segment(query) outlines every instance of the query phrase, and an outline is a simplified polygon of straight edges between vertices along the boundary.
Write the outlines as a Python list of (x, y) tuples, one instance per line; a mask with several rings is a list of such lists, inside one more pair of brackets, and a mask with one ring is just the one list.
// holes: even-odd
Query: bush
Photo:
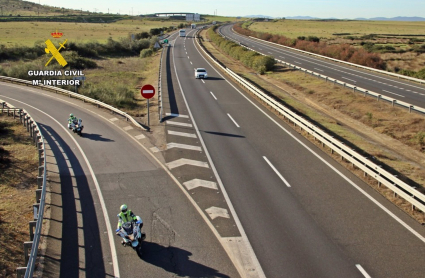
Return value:
[(101, 101), (114, 106), (118, 108), (136, 108), (136, 103), (134, 99), (134, 93), (122, 84), (115, 84), (112, 86), (107, 84), (105, 85), (96, 85), (86, 82), (85, 88), (81, 92), (82, 94), (97, 100), (101, 100)]
[(153, 51), (152, 49), (143, 49), (140, 53), (140, 57), (143, 58), (152, 56), (154, 52)]
[(97, 63), (92, 60), (79, 56), (77, 52), (72, 51), (68, 51), (63, 54), (64, 59), (68, 62), (69, 67), (73, 69), (77, 69), (81, 70), (86, 69), (90, 69), (97, 68)]

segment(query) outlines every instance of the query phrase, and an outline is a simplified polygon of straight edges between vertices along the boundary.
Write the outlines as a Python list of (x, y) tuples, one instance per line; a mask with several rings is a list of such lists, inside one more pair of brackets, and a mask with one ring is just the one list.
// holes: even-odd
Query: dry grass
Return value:
[[(358, 94), (338, 86), (334, 86), (323, 81), (300, 72), (278, 67), (275, 72), (270, 72), (263, 76), (258, 75), (234, 59), (222, 53), (212, 44), (208, 42), (203, 42), (209, 51), (220, 61), (237, 73), (250, 80), (280, 99), (286, 105), (292, 107), (337, 136), (342, 140), (356, 148), (362, 150), (378, 163), (389, 169), (393, 169), (399, 173), (399, 177), (410, 183), (416, 184), (424, 192), (425, 182), (425, 145), (419, 141), (417, 135), (425, 130), (425, 120), (422, 116), (411, 114), (406, 110), (401, 108), (392, 108), (389, 104), (375, 101), (370, 98), (365, 98)], [(414, 217), (418, 222), (425, 223), (424, 213), (411, 210), (411, 205), (398, 197), (394, 198), (391, 191), (382, 187), (378, 188), (376, 181), (367, 177), (363, 177), (363, 172), (354, 169), (350, 164), (340, 161), (340, 157), (330, 154), (342, 164), (368, 183), (378, 191)], [(315, 144), (320, 145), (317, 141), (310, 138)], [(200, 34), (206, 38), (206, 32)]]
[(416, 34), (425, 36), (425, 22), (407, 22), (385, 21), (326, 21), (304, 20), (277, 20), (279, 21), (257, 22), (253, 23), (249, 28), (251, 30), (283, 35), (290, 38), (296, 38), (299, 36), (314, 36), (328, 38), (336, 38), (333, 34), (340, 33), (348, 33), (352, 35), (381, 34)]
[(420, 54), (409, 52), (406, 53), (390, 53), (380, 54), (381, 58), (385, 61), (387, 65), (387, 69), (394, 71), (395, 68), (418, 71), (425, 68), (425, 53)]
[(6, 157), (10, 161), (0, 164), (0, 269), (0, 277), (8, 277), (15, 273), (17, 267), (24, 266), (23, 242), (29, 240), (28, 221), (32, 221), (32, 205), (35, 199), (36, 180), (38, 165), (38, 155), (36, 149), (23, 126), (13, 119), (4, 115), (0, 115), (0, 145), (9, 153)]
[[(77, 42), (98, 41), (102, 43), (106, 42), (109, 36), (116, 40), (122, 37), (126, 37), (130, 34), (140, 33), (145, 31), (149, 32), (150, 29), (163, 27), (176, 26), (182, 21), (151, 21), (139, 18), (140, 19), (124, 20), (118, 21), (114, 23), (76, 23), (60, 22), (56, 23), (46, 22), (1, 22), (0, 27), (0, 33), (1, 43), (8, 47), (12, 47), (16, 45), (32, 46), (37, 42), (44, 41), (48, 39), (62, 41), (68, 38), (68, 41)], [(57, 39), (53, 39), (49, 33), (57, 31), (64, 33), (63, 38)]]

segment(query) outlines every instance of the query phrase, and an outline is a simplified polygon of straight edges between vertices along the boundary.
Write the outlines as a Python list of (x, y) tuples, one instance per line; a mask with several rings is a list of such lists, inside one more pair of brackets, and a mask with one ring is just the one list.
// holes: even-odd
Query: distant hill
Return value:
[[(360, 18), (350, 19), (349, 18), (339, 19), (334, 17), (330, 18), (323, 18), (307, 16), (290, 16), (286, 17), (283, 17), (287, 19), (302, 20), (360, 20), (381, 21), (425, 21), (425, 18), (421, 17), (407, 17), (401, 16), (389, 18), (385, 17), (364, 18)], [(263, 15), (248, 15), (247, 18), (264, 18), (273, 19), (274, 17)]]

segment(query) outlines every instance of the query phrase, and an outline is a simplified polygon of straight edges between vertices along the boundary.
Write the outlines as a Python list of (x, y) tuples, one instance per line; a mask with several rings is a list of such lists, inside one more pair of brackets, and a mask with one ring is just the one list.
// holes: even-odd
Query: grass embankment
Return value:
[[(334, 86), (326, 82), (297, 71), (290, 70), (277, 65), (274, 70), (262, 75), (257, 74), (238, 61), (222, 52), (217, 46), (207, 40), (208, 33), (204, 30), (201, 34), (204, 38), (203, 43), (216, 58), (234, 71), (276, 97), (284, 104), (299, 112), (346, 143), (384, 167), (393, 172), (408, 183), (417, 186), (423, 193), (425, 185), (425, 120), (422, 116), (409, 113), (405, 109), (394, 107), (382, 102), (377, 102), (370, 98), (365, 98), (358, 94), (338, 86)], [(392, 191), (384, 188), (383, 186), (378, 188), (376, 181), (368, 177), (363, 177), (363, 172), (355, 169), (350, 164), (340, 161), (339, 157), (328, 152), (334, 158), (392, 201), (414, 216), (421, 223), (425, 222), (425, 215), (419, 211), (411, 212), (411, 205), (399, 198), (394, 198)], [(320, 145), (308, 135), (303, 134), (315, 144)]]
[[(142, 116), (146, 114), (146, 99), (141, 99), (140, 92), (141, 85), (150, 84), (157, 86), (157, 76), (160, 54), (153, 49), (158, 33), (172, 30), (183, 22), (173, 21), (124, 20), (111, 25), (105, 24), (75, 24), (61, 23), (72, 29), (77, 34), (92, 33), (94, 27), (101, 29), (108, 25), (108, 30), (117, 29), (116, 38), (110, 37), (109, 31), (99, 32), (98, 37), (102, 42), (105, 38), (106, 43), (93, 40), (87, 41), (76, 41), (72, 39), (72, 35), (63, 30), (57, 29), (65, 34), (60, 40), (52, 39), (58, 48), (58, 41), (62, 42), (68, 37), (66, 48), (60, 52), (69, 64), (63, 69), (55, 60), (45, 68), (45, 64), (49, 57), (44, 51), (45, 45), (43, 41), (39, 41), (33, 46), (24, 46), (4, 47), (0, 48), (0, 74), (28, 80), (35, 79), (57, 79), (53, 77), (28, 76), (28, 70), (51, 70), (82, 69), (86, 77), (85, 85), (78, 87), (78, 92), (107, 103), (125, 111), (134, 116)], [(13, 27), (18, 25), (25, 29), (39, 23), (10, 23)], [(41, 33), (28, 34), (28, 41), (35, 40)], [(44, 25), (44, 37), (49, 38), (48, 25)], [(63, 88), (74, 91), (74, 87), (64, 85)], [(157, 102), (153, 99), (150, 106), (155, 106)], [(15, 30), (14, 34), (21, 34)], [(135, 35), (132, 41), (131, 34)]]
[(12, 277), (16, 272), (16, 268), (24, 265), (23, 241), (29, 241), (28, 222), (33, 220), (32, 213), (32, 208), (35, 198), (36, 181), (38, 166), (38, 155), (37, 150), (27, 132), (25, 127), (12, 118), (4, 114), (0, 114), (0, 277)]
[[(425, 22), (402, 22), (380, 21), (347, 21), (341, 20), (335, 21), (313, 20), (275, 20), (266, 22), (245, 22), (243, 26), (251, 31), (283, 36), (295, 46), (296, 41), (306, 41), (310, 38), (317, 38), (321, 43), (331, 46), (347, 45), (357, 49), (362, 49), (379, 56), (383, 61), (385, 66), (384, 69), (413, 77), (425, 79)], [(300, 46), (305, 48), (308, 42), (303, 42)], [(308, 48), (303, 50), (311, 51)]]

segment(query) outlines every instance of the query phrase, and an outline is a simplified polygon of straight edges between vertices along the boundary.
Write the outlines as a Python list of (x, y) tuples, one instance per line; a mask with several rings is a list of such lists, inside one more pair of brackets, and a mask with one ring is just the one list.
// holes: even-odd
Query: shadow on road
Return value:
[[(43, 277), (79, 277), (81, 271), (84, 271), (86, 277), (104, 277), (108, 276), (105, 269), (100, 239), (100, 227), (99, 229), (92, 193), (86, 176), (78, 158), (68, 144), (49, 126), (43, 124), (39, 124), (44, 136), (56, 158), (60, 179), (60, 183), (51, 183), (49, 190), (51, 193), (51, 218), (45, 260)], [(78, 199), (81, 208), (77, 208), (76, 203)], [(80, 261), (82, 261), (85, 268), (81, 268)], [(78, 224), (78, 218), (82, 220)], [(79, 241), (79, 233), (81, 238)]]
[(209, 134), (212, 134), (222, 136), (232, 137), (241, 138), (245, 138), (245, 136), (244, 136), (233, 134), (219, 132), (207, 131), (202, 131)]
[(219, 80), (225, 80), (223, 78), (217, 77), (209, 77), (206, 79), (204, 79), (208, 81)]
[(164, 92), (163, 97), (164, 98), (163, 102), (164, 102), (168, 101), (166, 99), (168, 95), (168, 99), (170, 110), (170, 112), (174, 114), (179, 114), (179, 112), (173, 84), (172, 76), (172, 72), (170, 48), (167, 48), (167, 53), (163, 53), (166, 54), (166, 72), (167, 80), (168, 94)]
[(114, 140), (107, 138), (103, 138), (102, 135), (98, 134), (88, 133), (82, 133), (82, 135), (81, 137), (89, 139), (95, 141), (110, 142), (114, 142)]
[(175, 247), (168, 247), (162, 246), (156, 243), (148, 242), (142, 242), (142, 253), (140, 258), (146, 262), (162, 268), (168, 272), (176, 274), (179, 277), (218, 277), (229, 278), (229, 276), (218, 272), (217, 270), (201, 264), (190, 260), (191, 253), (183, 249)]

